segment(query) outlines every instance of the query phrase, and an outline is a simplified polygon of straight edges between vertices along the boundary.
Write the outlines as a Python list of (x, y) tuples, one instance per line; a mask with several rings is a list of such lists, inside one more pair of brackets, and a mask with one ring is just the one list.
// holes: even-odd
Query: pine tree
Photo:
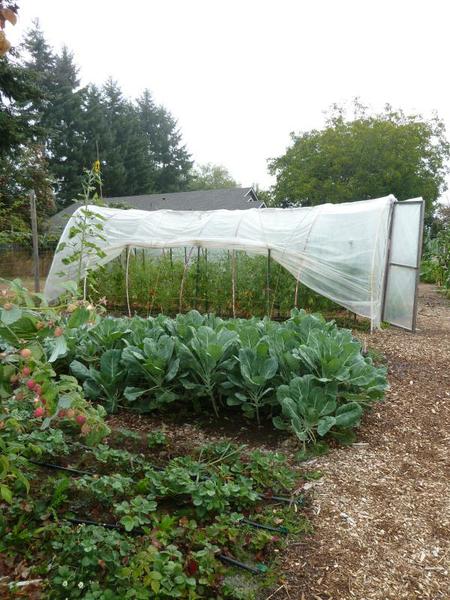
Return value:
[(32, 104), (40, 99), (40, 94), (32, 76), (20, 63), (20, 56), (18, 52), (11, 53), (7, 57), (0, 58), (0, 160), (20, 144), (24, 143), (36, 136), (38, 131), (34, 123)]
[(39, 97), (33, 101), (33, 108), (36, 113), (39, 124), (42, 128), (42, 141), (46, 141), (49, 127), (48, 119), (51, 114), (52, 104), (55, 91), (54, 72), (56, 58), (53, 51), (46, 41), (37, 18), (33, 23), (33, 28), (27, 32), (23, 45), (27, 57), (23, 64), (30, 76), (33, 80), (40, 93)]
[(82, 107), (85, 90), (79, 88), (78, 70), (74, 63), (73, 56), (66, 47), (63, 47), (61, 54), (55, 57), (54, 80), (55, 89), (52, 96), (51, 110), (45, 119), (49, 129), (49, 140), (48, 147), (50, 168), (56, 179), (59, 204), (63, 205), (72, 201), (77, 195), (80, 189), (84, 163), (83, 156), (83, 120)]
[(165, 108), (155, 104), (149, 90), (144, 90), (142, 96), (137, 99), (138, 112), (142, 129), (146, 136), (155, 171), (154, 176), (154, 191), (164, 192), (179, 191), (187, 188), (193, 163), (190, 154), (182, 143), (182, 136), (177, 126), (177, 122)]

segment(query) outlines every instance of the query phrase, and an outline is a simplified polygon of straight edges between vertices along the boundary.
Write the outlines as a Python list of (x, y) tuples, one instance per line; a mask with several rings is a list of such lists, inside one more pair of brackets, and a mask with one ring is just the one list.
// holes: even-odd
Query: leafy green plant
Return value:
[(316, 434), (323, 438), (332, 428), (348, 429), (358, 425), (362, 412), (361, 406), (355, 402), (351, 402), (338, 406), (337, 399), (337, 383), (323, 383), (311, 374), (295, 378), (288, 385), (283, 385), (278, 388), (277, 395), (282, 410), (282, 414), (273, 418), (274, 425), (279, 429), (291, 429), (302, 443), (309, 441), (315, 442)]
[(80, 196), (83, 206), (79, 209), (69, 230), (69, 237), (67, 242), (60, 242), (57, 247), (56, 252), (61, 252), (65, 249), (66, 255), (62, 260), (64, 265), (70, 265), (75, 263), (77, 268), (77, 277), (76, 282), (79, 284), (87, 271), (88, 265), (83, 270), (83, 261), (89, 265), (89, 259), (95, 258), (104, 258), (106, 255), (98, 243), (101, 240), (106, 240), (102, 233), (105, 217), (87, 207), (90, 205), (100, 204), (100, 199), (97, 193), (97, 187), (101, 189), (101, 178), (100, 171), (95, 166), (90, 170), (85, 170), (82, 181), (82, 192)]
[(140, 526), (148, 524), (152, 522), (152, 515), (155, 511), (157, 507), (157, 503), (154, 499), (137, 495), (130, 501), (125, 501), (115, 505), (115, 512), (119, 515), (121, 515), (120, 522), (128, 532)]
[(184, 567), (184, 556), (175, 545), (168, 545), (165, 549), (159, 550), (154, 546), (150, 546), (146, 549), (141, 551), (135, 555), (129, 566), (124, 569), (124, 574), (130, 578), (134, 584), (125, 598), (148, 599), (149, 587), (155, 598), (195, 598), (196, 578), (186, 574)]
[(123, 475), (119, 473), (113, 473), (112, 475), (92, 476), (84, 476), (77, 479), (74, 483), (74, 487), (87, 493), (92, 496), (101, 503), (112, 504), (115, 499), (121, 498), (126, 496), (133, 490), (134, 482), (132, 478)]
[(270, 400), (269, 394), (274, 391), (273, 381), (277, 373), (278, 367), (278, 359), (271, 353), (269, 344), (266, 340), (262, 339), (257, 344), (255, 348), (241, 348), (238, 355), (239, 363), (240, 377), (236, 377), (232, 372), (228, 376), (229, 381), (240, 391), (235, 392), (233, 396), (228, 397), (227, 402), (230, 405), (240, 404), (245, 415), (250, 418), (256, 415), (258, 426), (261, 422), (260, 415), (260, 409), (262, 405)]
[(117, 411), (119, 401), (122, 395), (126, 380), (126, 371), (121, 363), (122, 351), (117, 349), (112, 349), (105, 352), (101, 357), (98, 370), (91, 366), (88, 368), (80, 362), (76, 360), (72, 361), (70, 367), (72, 372), (79, 380), (83, 382), (83, 388), (88, 398), (96, 401), (100, 397), (105, 399), (107, 412), (112, 413)]
[(167, 445), (168, 441), (167, 436), (165, 432), (160, 430), (156, 430), (147, 434), (147, 444), (148, 448), (154, 448), (158, 446), (163, 446)]
[(200, 398), (209, 396), (215, 415), (219, 414), (216, 396), (218, 388), (226, 379), (227, 372), (232, 370), (236, 361), (234, 354), (238, 339), (237, 333), (226, 329), (213, 330), (210, 326), (202, 326), (197, 329), (192, 328), (192, 338), (186, 343), (179, 342), (178, 351), (183, 370), (181, 378), (184, 387)]
[(122, 363), (127, 369), (130, 380), (136, 379), (145, 383), (145, 388), (126, 386), (124, 396), (128, 401), (133, 402), (144, 395), (150, 396), (151, 400), (145, 404), (141, 410), (150, 410), (161, 407), (175, 400), (178, 396), (171, 388), (171, 383), (179, 371), (180, 359), (175, 356), (175, 340), (167, 335), (160, 335), (157, 339), (151, 338), (144, 338), (142, 348), (129, 346), (122, 351)]

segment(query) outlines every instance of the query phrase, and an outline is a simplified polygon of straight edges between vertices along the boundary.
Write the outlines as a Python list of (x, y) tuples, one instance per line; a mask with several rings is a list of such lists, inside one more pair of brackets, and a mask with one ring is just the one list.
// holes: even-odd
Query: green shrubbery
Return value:
[(435, 237), (429, 238), (425, 241), (424, 248), (423, 258), (421, 266), (421, 277), (423, 281), (430, 283), (435, 283), (440, 286), (443, 292), (450, 296), (450, 227), (448, 224), (440, 230)]

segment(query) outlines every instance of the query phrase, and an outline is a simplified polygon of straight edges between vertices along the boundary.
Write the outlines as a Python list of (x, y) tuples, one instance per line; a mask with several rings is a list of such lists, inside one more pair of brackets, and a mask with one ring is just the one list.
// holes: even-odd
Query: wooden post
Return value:
[(30, 193), (30, 207), (31, 217), (32, 235), (33, 257), (34, 285), (34, 291), (38, 293), (40, 292), (39, 260), (38, 237), (37, 225), (36, 202), (36, 195), (33, 189)]

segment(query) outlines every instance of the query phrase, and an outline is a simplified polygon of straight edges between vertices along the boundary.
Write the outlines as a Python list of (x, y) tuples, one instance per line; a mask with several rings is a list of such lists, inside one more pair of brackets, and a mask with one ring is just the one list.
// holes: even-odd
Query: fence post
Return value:
[(39, 262), (38, 235), (37, 225), (36, 202), (36, 195), (33, 189), (30, 193), (30, 205), (31, 219), (32, 235), (33, 257), (34, 285), (34, 291), (38, 293), (40, 292), (40, 285)]

